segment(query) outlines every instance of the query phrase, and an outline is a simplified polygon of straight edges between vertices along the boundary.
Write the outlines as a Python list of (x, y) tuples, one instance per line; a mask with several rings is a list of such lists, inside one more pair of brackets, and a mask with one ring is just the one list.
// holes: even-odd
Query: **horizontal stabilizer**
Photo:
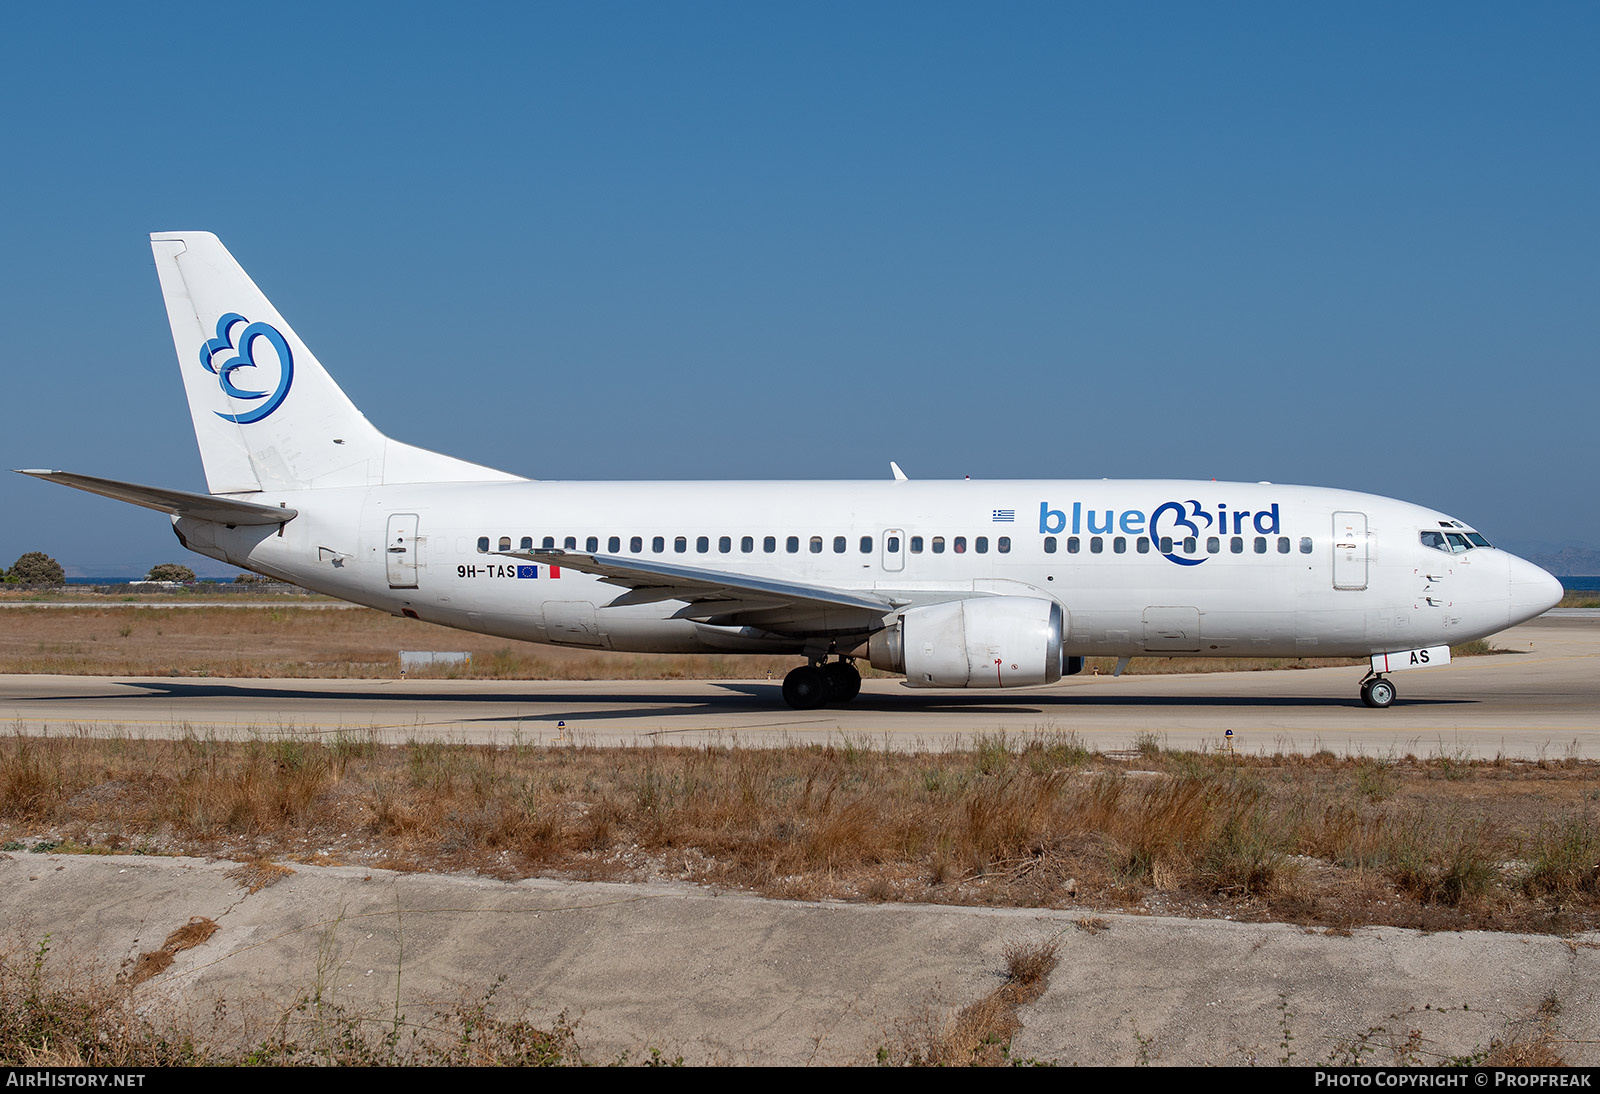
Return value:
[(298, 515), (298, 510), (210, 495), (154, 487), (54, 470), (19, 469), (18, 473), (174, 515), (230, 525), (263, 525), (284, 524)]

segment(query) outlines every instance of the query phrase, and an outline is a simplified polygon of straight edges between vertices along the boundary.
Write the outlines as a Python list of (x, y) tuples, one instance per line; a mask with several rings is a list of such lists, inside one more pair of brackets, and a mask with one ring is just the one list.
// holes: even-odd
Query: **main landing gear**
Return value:
[(1394, 684), (1382, 675), (1370, 675), (1360, 684), (1360, 695), (1363, 703), (1369, 708), (1383, 709), (1392, 705), (1397, 696)]
[(831, 663), (820, 662), (796, 668), (785, 677), (782, 690), (785, 702), (794, 709), (817, 709), (829, 704), (850, 702), (860, 693), (862, 676), (850, 661), (842, 659)]

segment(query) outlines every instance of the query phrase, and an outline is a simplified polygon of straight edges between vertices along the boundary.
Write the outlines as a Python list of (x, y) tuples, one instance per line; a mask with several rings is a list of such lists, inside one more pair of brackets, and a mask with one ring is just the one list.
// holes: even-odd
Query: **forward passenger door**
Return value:
[(1359, 512), (1335, 512), (1333, 516), (1333, 585), (1336, 590), (1359, 590), (1367, 588), (1370, 541), (1366, 514)]

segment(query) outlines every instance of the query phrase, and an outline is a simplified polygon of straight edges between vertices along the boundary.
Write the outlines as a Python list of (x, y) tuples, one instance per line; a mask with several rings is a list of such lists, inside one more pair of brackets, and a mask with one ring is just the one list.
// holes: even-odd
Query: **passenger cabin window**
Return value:
[(932, 552), (938, 554), (943, 553), (945, 549), (945, 539), (941, 536), (932, 537), (931, 546)]
[(1164, 554), (1169, 554), (1173, 552), (1173, 539), (1169, 537), (1161, 537), (1159, 543), (1160, 552)]
[(1119, 554), (1126, 553), (1127, 547), (1127, 541), (1125, 537), (1119, 536), (1113, 539), (1113, 552)]
[(821, 536), (811, 536), (809, 542), (809, 547), (810, 553), (817, 554), (821, 553), (823, 549), (823, 540)]
[(775, 536), (766, 536), (763, 540), (763, 551), (766, 553), (775, 553), (777, 549), (777, 541)]
[(1230, 551), (1234, 554), (1242, 554), (1244, 551), (1244, 542), (1243, 537), (1235, 536), (1230, 539)]
[(683, 536), (678, 536), (674, 538), (674, 549), (675, 553), (686, 553), (688, 545), (687, 538)]
[(525, 551), (529, 551), (533, 549), (533, 538), (526, 536), (521, 538), (520, 542), (519, 549)]
[(1219, 537), (1207, 537), (1206, 549), (1209, 554), (1215, 554), (1220, 552), (1221, 547)]
[(728, 536), (720, 536), (718, 542), (718, 552), (724, 554), (732, 552), (732, 539)]
[(643, 553), (643, 539), (639, 536), (632, 536), (629, 542), (630, 544), (629, 549), (631, 553)]
[(1058, 542), (1056, 536), (1047, 536), (1044, 541), (1044, 549), (1045, 553), (1053, 554), (1057, 552)]
[(1289, 537), (1278, 537), (1278, 553), (1282, 554), (1286, 554), (1290, 553), (1291, 547), (1291, 543)]
[(886, 551), (892, 554), (898, 553), (901, 549), (899, 536), (889, 536), (886, 540)]
[(1010, 553), (1012, 545), (1011, 538), (1003, 536), (998, 538), (997, 543), (997, 549), (998, 553)]
[(477, 544), (477, 551), (480, 553), (488, 553), (490, 541), (488, 536), (478, 537)]
[(847, 549), (847, 537), (843, 536), (835, 536), (833, 542), (833, 551), (840, 554), (845, 553)]
[(1067, 539), (1067, 552), (1075, 554), (1080, 552), (1080, 541), (1079, 537), (1074, 536)]
[(746, 554), (753, 553), (754, 549), (754, 538), (750, 536), (745, 536), (741, 538), (740, 545), (741, 552)]
[(1183, 541), (1183, 551), (1187, 554), (1195, 554), (1199, 545), (1196, 537), (1186, 537)]
[(798, 536), (788, 536), (785, 544), (786, 552), (791, 554), (798, 553), (800, 549), (800, 541)]
[(564, 549), (571, 550), (575, 550), (577, 546), (577, 542), (576, 537), (569, 536), (564, 538)]
[(542, 542), (542, 547), (547, 550), (555, 549), (556, 542), (554, 536), (544, 536)]
[(658, 535), (653, 537), (651, 543), (651, 550), (655, 553), (663, 553), (665, 550), (665, 541), (664, 537)]
[[(989, 546), (988, 538), (983, 536), (977, 536), (974, 541), (974, 549), (975, 553), (982, 554), (987, 553)], [(1047, 550), (1053, 550), (1053, 548), (1047, 548)]]
[(588, 536), (585, 542), (585, 551), (592, 553), (598, 551), (599, 547), (599, 539), (595, 536)]
[(505, 553), (511, 549), (511, 538), (508, 536), (503, 536), (499, 538), (498, 550)]
[(696, 552), (703, 554), (709, 551), (710, 544), (709, 537), (705, 536), (700, 536), (696, 538)]
[(922, 553), (924, 546), (923, 536), (912, 536), (909, 540), (909, 548), (911, 553)]
[(860, 538), (859, 547), (860, 554), (870, 554), (873, 550), (873, 538), (870, 536), (864, 536)]
[(611, 553), (618, 553), (621, 549), (621, 541), (619, 537), (615, 536), (610, 536), (607, 542), (607, 550)]
[(1267, 554), (1268, 546), (1266, 537), (1257, 536), (1254, 540), (1254, 552), (1258, 554)]
[(1098, 554), (1103, 553), (1103, 539), (1099, 536), (1095, 536), (1090, 538), (1089, 544), (1091, 553)]
[(1300, 553), (1305, 554), (1310, 554), (1313, 550), (1313, 542), (1311, 537), (1302, 537), (1300, 540)]
[(1149, 553), (1151, 545), (1150, 538), (1143, 536), (1139, 536), (1136, 541), (1136, 548), (1138, 553), (1143, 554)]

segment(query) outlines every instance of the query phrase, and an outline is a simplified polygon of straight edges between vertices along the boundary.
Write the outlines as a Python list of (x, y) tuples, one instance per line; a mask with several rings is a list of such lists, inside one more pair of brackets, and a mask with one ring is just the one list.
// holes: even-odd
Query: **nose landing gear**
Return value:
[(831, 663), (820, 662), (796, 668), (785, 677), (782, 690), (785, 702), (794, 709), (817, 709), (832, 703), (847, 703), (859, 694), (861, 686), (861, 675), (849, 660), (841, 659)]
[(1360, 684), (1360, 694), (1362, 702), (1369, 708), (1383, 709), (1392, 705), (1398, 695), (1393, 682), (1380, 675), (1370, 675)]

